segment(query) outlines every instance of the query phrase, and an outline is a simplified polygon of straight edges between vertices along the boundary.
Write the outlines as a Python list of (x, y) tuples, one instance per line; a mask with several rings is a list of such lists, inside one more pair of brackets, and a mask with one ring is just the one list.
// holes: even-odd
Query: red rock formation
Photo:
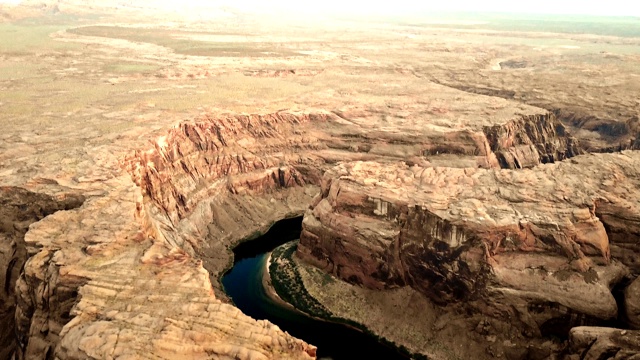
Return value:
[[(473, 165), (486, 168), (497, 167), (514, 169), (532, 167), (541, 163), (548, 163), (572, 157), (583, 152), (576, 141), (551, 112), (533, 112), (529, 109), (517, 114), (501, 114), (492, 120), (468, 118), (460, 118), (458, 125), (449, 127), (428, 125), (420, 128), (421, 121), (415, 118), (416, 127), (406, 131), (398, 131), (393, 125), (389, 131), (380, 130), (390, 121), (381, 122), (370, 114), (353, 108), (335, 113), (350, 123), (343, 131), (336, 131), (334, 138), (328, 139), (327, 144), (331, 148), (347, 149), (379, 155), (393, 155), (393, 150), (384, 148), (392, 145), (402, 149), (401, 155), (396, 157), (404, 161), (413, 159), (407, 153), (416, 157), (436, 158), (443, 155), (457, 155), (446, 165), (454, 167), (464, 158), (469, 160), (466, 166)], [(403, 124), (411, 121), (403, 118), (398, 123)], [(362, 127), (362, 131), (357, 131), (353, 123)]]
[[(301, 127), (310, 121), (320, 122), (326, 120), (328, 114), (298, 114), (283, 112), (269, 115), (240, 115), (201, 119), (193, 122), (186, 122), (169, 131), (167, 135), (158, 138), (151, 149), (138, 151), (129, 161), (133, 180), (140, 186), (145, 200), (140, 206), (141, 218), (145, 218), (142, 206), (153, 207), (146, 212), (163, 217), (174, 227), (178, 227), (181, 221), (192, 215), (196, 207), (215, 199), (217, 195), (240, 194), (261, 194), (274, 190), (304, 185), (309, 181), (317, 181), (312, 174), (301, 175), (293, 165), (300, 164), (306, 154), (321, 146), (316, 139), (293, 133), (297, 127)], [(149, 220), (150, 235), (158, 239), (165, 239), (174, 246), (184, 246), (180, 238), (189, 238), (189, 234), (178, 234), (153, 225), (161, 220)], [(211, 218), (196, 219), (190, 218), (191, 227), (204, 227), (211, 222)]]
[(327, 173), (322, 181), (322, 191), (305, 215), (298, 253), (303, 259), (345, 280), (372, 288), (410, 285), (441, 305), (463, 302), (480, 312), (520, 322), (524, 331), (540, 335), (555, 319), (572, 313), (600, 319), (610, 319), (618, 316), (618, 307), (609, 289), (622, 278), (633, 264), (611, 254), (610, 237), (597, 209), (604, 202), (624, 225), (615, 229), (629, 229), (631, 234), (638, 225), (640, 210), (627, 200), (640, 197), (640, 155), (630, 152), (624, 154), (577, 157), (573, 160), (523, 171), (409, 167), (405, 165), (382, 165), (374, 163), (351, 163), (338, 166)]

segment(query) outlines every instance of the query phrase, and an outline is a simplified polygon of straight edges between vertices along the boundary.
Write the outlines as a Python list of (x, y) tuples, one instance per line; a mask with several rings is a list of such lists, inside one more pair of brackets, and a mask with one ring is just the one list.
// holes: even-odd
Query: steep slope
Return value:
[(534, 338), (554, 333), (563, 337), (570, 326), (619, 318), (619, 307), (610, 289), (626, 276), (638, 277), (637, 253), (631, 251), (637, 244), (640, 212), (634, 199), (640, 197), (639, 169), (640, 153), (626, 152), (621, 154), (583, 155), (569, 161), (538, 166), (530, 170), (506, 170), (430, 168), (400, 164), (382, 166), (373, 162), (358, 162), (339, 165), (326, 173), (322, 183), (321, 192), (305, 215), (298, 254), (300, 258), (341, 279), (372, 289), (385, 289), (409, 286), (441, 306), (443, 312), (464, 310), (507, 322), (520, 333)]
[[(0, 336), (0, 359), (10, 358), (15, 349), (15, 312), (18, 299), (16, 298), (15, 287), (25, 262), (28, 256), (24, 237), (30, 225), (57, 211), (68, 210), (80, 206), (84, 200), (82, 196), (66, 195), (56, 198), (43, 194), (36, 193), (17, 187), (0, 187), (0, 266), (0, 282), (3, 286), (0, 296)], [(67, 308), (73, 304), (66, 304)]]

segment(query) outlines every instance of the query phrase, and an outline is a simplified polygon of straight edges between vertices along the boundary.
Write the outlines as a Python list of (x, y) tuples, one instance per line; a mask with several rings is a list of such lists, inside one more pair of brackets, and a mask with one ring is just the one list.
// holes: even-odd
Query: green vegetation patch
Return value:
[[(112, 26), (86, 26), (67, 30), (68, 32), (79, 35), (121, 39), (137, 42), (149, 43), (169, 48), (180, 54), (202, 56), (231, 57), (269, 57), (302, 56), (303, 54), (286, 49), (282, 49), (278, 44), (241, 42), (210, 42), (188, 39), (189, 35), (200, 34), (198, 33), (164, 29), (135, 28)], [(231, 35), (226, 33), (201, 33), (205, 35)]]
[(327, 309), (308, 293), (305, 287), (292, 257), (297, 247), (297, 241), (287, 243), (276, 248), (272, 253), (272, 260), (269, 269), (273, 286), (280, 297), (285, 301), (291, 304), (298, 309), (316, 317), (325, 318), (331, 318), (332, 314)]
[(68, 43), (52, 40), (49, 35), (54, 32), (64, 29), (64, 26), (44, 25), (32, 25), (26, 26), (9, 23), (0, 23), (0, 53), (12, 56), (27, 56), (37, 52), (55, 50), (59, 51), (64, 50), (71, 50), (80, 48), (79, 44)]

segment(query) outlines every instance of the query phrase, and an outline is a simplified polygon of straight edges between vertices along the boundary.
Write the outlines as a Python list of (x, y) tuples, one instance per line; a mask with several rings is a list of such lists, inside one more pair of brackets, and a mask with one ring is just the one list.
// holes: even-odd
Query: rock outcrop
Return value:
[[(302, 180), (320, 176), (319, 170), (309, 170), (304, 177), (286, 164), (289, 157), (297, 158), (293, 132), (299, 122), (309, 121), (309, 115), (285, 114), (210, 118), (184, 124), (159, 137), (151, 136), (151, 146), (131, 155), (124, 161), (107, 157), (108, 161), (120, 161), (121, 169), (111, 167), (100, 182), (91, 183), (93, 194), (80, 209), (56, 213), (30, 226), (23, 242), (29, 257), (16, 284), (17, 305), (15, 310), (18, 358), (33, 359), (45, 358), (76, 359), (143, 356), (173, 358), (177, 356), (252, 359), (303, 359), (315, 357), (315, 347), (290, 336), (271, 323), (251, 319), (216, 295), (219, 273), (230, 265), (232, 244), (263, 231), (280, 218), (302, 213), (316, 191)], [(301, 147), (313, 145), (313, 136), (310, 141), (300, 140)]]
[[(508, 170), (429, 168), (361, 162), (342, 164), (327, 172), (322, 183), (321, 192), (305, 215), (298, 254), (301, 258), (342, 279), (371, 288), (379, 289), (409, 285), (444, 307), (463, 302), (475, 311), (517, 323), (523, 334), (536, 337), (554, 332), (566, 334), (567, 328), (584, 322), (615, 319), (618, 315), (618, 306), (610, 290), (628, 274), (635, 264), (629, 257), (612, 255), (616, 234), (611, 234), (610, 218), (620, 221), (613, 227), (618, 231), (627, 231), (626, 242), (635, 237), (634, 232), (640, 222), (640, 210), (634, 201), (640, 196), (640, 155), (632, 151), (620, 154), (580, 156), (568, 161), (540, 166), (530, 170)], [(602, 207), (613, 217), (600, 216)]]
[[(476, 99), (491, 109), (491, 117), (478, 116), (470, 111), (469, 105), (449, 104), (402, 104), (395, 118), (385, 115), (383, 110), (349, 107), (335, 112), (339, 119), (336, 128), (327, 130), (334, 136), (325, 140), (327, 146), (334, 149), (347, 150), (366, 153), (372, 159), (387, 157), (418, 164), (425, 161), (450, 167), (519, 168), (529, 168), (541, 163), (552, 163), (584, 153), (579, 144), (552, 113), (523, 105), (515, 105), (505, 100), (496, 102), (495, 98), (475, 95)], [(448, 119), (451, 113), (456, 114), (455, 122)]]
[(569, 346), (565, 360), (572, 360), (611, 359), (630, 360), (640, 358), (640, 332), (620, 329), (582, 326), (571, 329), (569, 340)]
[(28, 256), (24, 238), (25, 234), (28, 230), (30, 225), (57, 211), (75, 208), (81, 205), (84, 200), (81, 196), (64, 195), (57, 198), (44, 194), (35, 193), (19, 187), (0, 187), (0, 266), (0, 283), (3, 287), (0, 293), (0, 350), (0, 359), (8, 359), (15, 350), (15, 337), (16, 329), (15, 322), (16, 302), (20, 300), (16, 296), (15, 288), (25, 262)]
[(136, 202), (140, 196), (139, 189), (131, 183), (128, 175), (124, 172), (109, 182), (113, 186), (107, 196), (88, 198), (80, 209), (55, 213), (30, 226), (25, 238), (28, 253), (33, 254), (27, 261), (16, 287), (18, 303), (16, 311), (19, 359), (100, 359), (114, 357), (148, 357), (173, 358), (177, 356), (190, 358), (207, 357), (253, 359), (309, 359), (315, 357), (315, 348), (286, 334), (276, 326), (265, 321), (258, 322), (246, 316), (231, 305), (223, 303), (215, 297), (209, 276), (201, 261), (189, 256), (184, 250), (151, 241), (135, 220)]
[(632, 328), (640, 330), (640, 277), (637, 277), (624, 291), (624, 306), (626, 318), (629, 324)]
[(150, 149), (138, 151), (129, 159), (130, 172), (143, 193), (142, 201), (138, 204), (137, 216), (142, 221), (146, 233), (159, 244), (183, 249), (187, 254), (203, 260), (205, 268), (210, 272), (215, 286), (219, 290), (218, 279), (231, 261), (229, 249), (239, 240), (254, 236), (256, 231), (265, 231), (274, 222), (282, 218), (300, 215), (317, 190), (313, 184), (319, 182), (322, 173), (312, 153), (325, 147), (313, 135), (311, 125), (317, 126), (330, 116), (326, 113), (300, 113), (282, 112), (263, 115), (233, 115), (205, 118), (183, 123), (155, 141)]
[(533, 167), (541, 163), (551, 163), (569, 158), (582, 153), (576, 140), (568, 135), (564, 126), (558, 122), (553, 114), (548, 114), (526, 117), (504, 124), (485, 127), (484, 131), (492, 151), (496, 154), (498, 162), (502, 168), (516, 169)]

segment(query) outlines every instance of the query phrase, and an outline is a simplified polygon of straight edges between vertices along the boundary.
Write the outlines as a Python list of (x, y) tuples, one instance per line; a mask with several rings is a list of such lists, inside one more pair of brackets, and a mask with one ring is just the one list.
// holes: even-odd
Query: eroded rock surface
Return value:
[(634, 360), (640, 358), (640, 332), (620, 329), (582, 326), (571, 329), (570, 334), (570, 345), (568, 351), (569, 354), (564, 359), (571, 360), (613, 359), (628, 360)]
[(501, 170), (410, 167), (404, 164), (384, 165), (368, 162), (342, 164), (327, 172), (322, 183), (322, 191), (305, 215), (298, 255), (303, 259), (346, 281), (377, 289), (409, 285), (443, 306), (464, 302), (478, 312), (509, 320), (530, 336), (546, 335), (590, 319), (608, 320), (618, 317), (618, 307), (610, 289), (637, 266), (628, 256), (617, 257), (612, 250), (618, 246), (616, 234), (608, 234), (608, 218), (600, 215), (603, 207), (619, 221), (625, 221), (615, 229), (626, 229), (626, 243), (635, 238), (640, 212), (635, 201), (640, 195), (639, 176), (640, 155), (634, 151), (620, 154), (584, 155), (561, 163), (538, 166), (531, 170)]
[(0, 282), (3, 286), (0, 295), (0, 359), (10, 358), (15, 349), (15, 337), (16, 329), (14, 320), (17, 302), (15, 287), (21, 273), (22, 268), (28, 256), (24, 236), (30, 225), (57, 211), (75, 208), (81, 205), (84, 200), (81, 196), (70, 194), (62, 195), (56, 198), (45, 194), (35, 193), (19, 187), (0, 187)]
[(636, 329), (640, 329), (640, 277), (634, 280), (624, 291), (624, 307), (626, 312), (626, 316), (629, 323), (632, 328)]
[(431, 85), (423, 91), (437, 92), (443, 99), (398, 104), (394, 106), (394, 116), (387, 115), (386, 110), (370, 105), (365, 109), (361, 106), (349, 106), (334, 112), (341, 119), (340, 126), (326, 130), (334, 136), (325, 142), (332, 148), (353, 150), (377, 156), (370, 159), (393, 155), (396, 159), (419, 164), (427, 160), (434, 164), (452, 167), (481, 167), (524, 168), (565, 159), (583, 152), (578, 143), (552, 113), (528, 106), (479, 95), (475, 95), (474, 102), (448, 102), (451, 97), (458, 96), (449, 89)]

